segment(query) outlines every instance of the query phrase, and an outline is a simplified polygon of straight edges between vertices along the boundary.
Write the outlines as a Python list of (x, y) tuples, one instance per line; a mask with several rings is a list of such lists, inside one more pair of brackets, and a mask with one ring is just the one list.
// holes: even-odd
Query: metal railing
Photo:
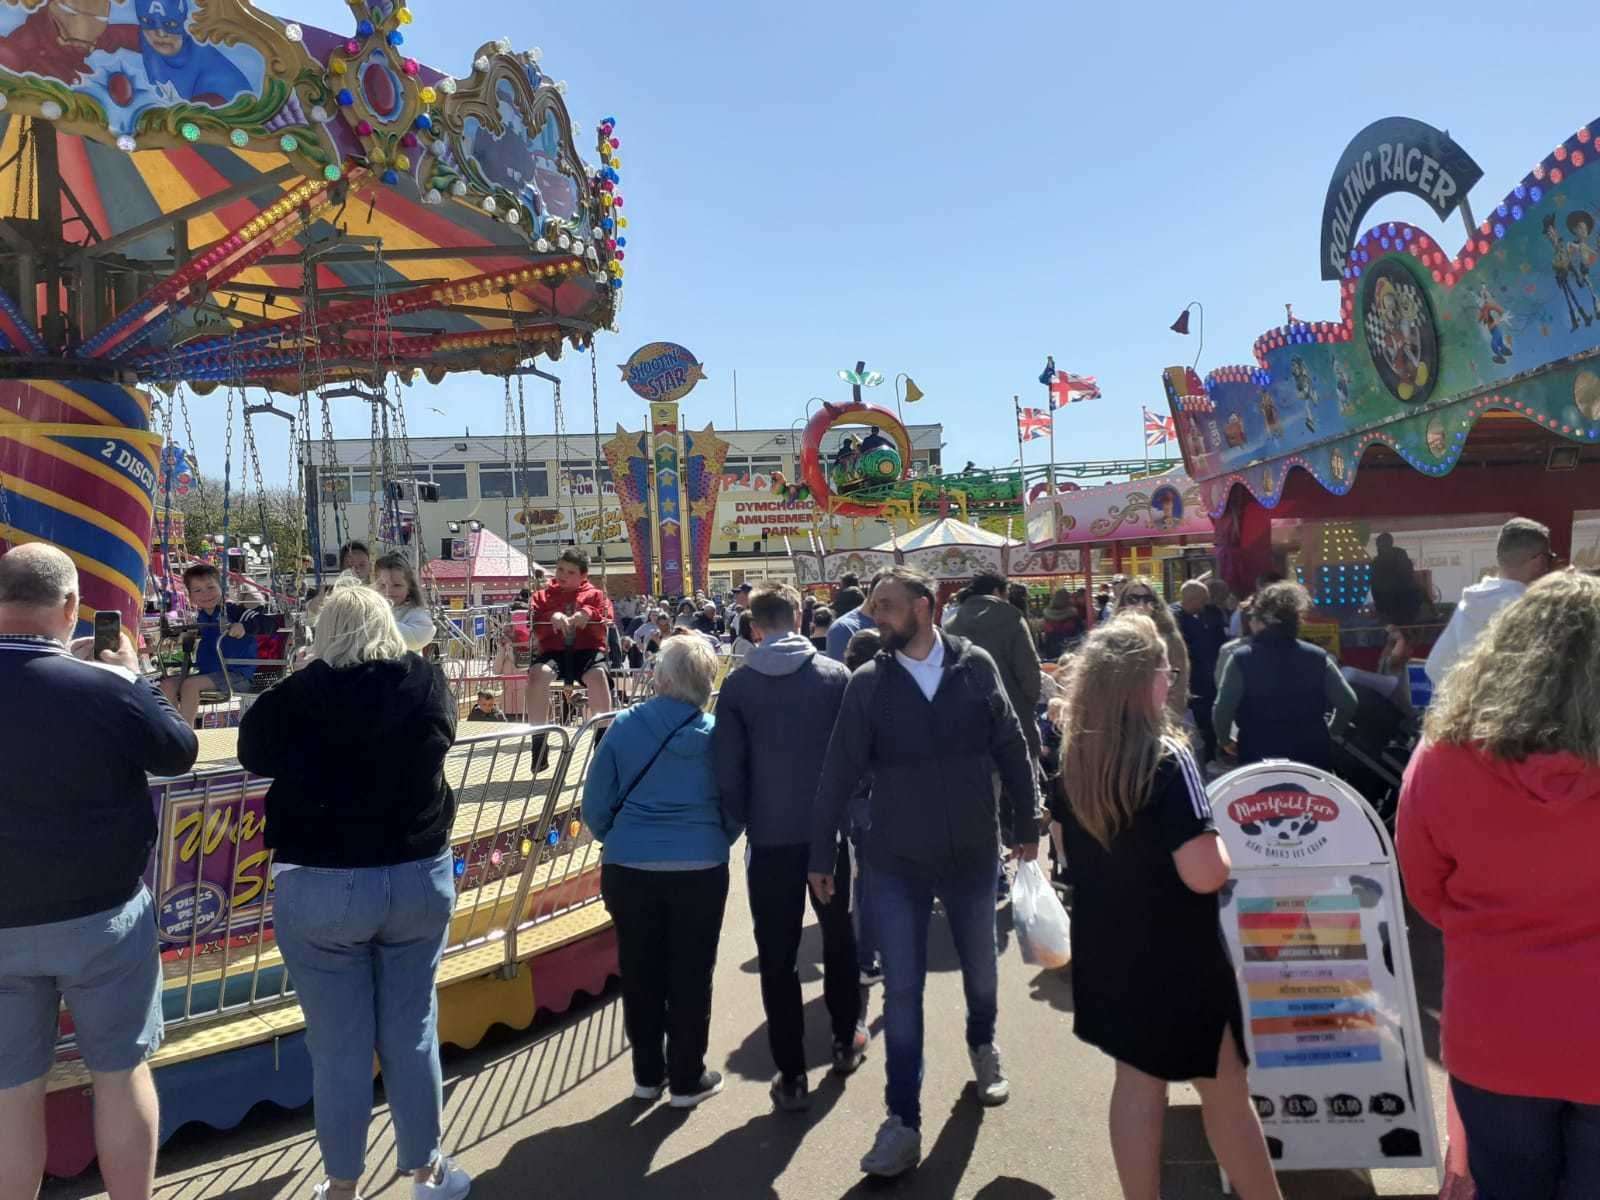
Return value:
[[(444, 961), (503, 942), (490, 968), (514, 972), (527, 932), (599, 897), (599, 854), (580, 818), (583, 785), (599, 734), (613, 717), (606, 713), (575, 731), (555, 726), (463, 727), (443, 766), (457, 803), (450, 839), (457, 895)], [(282, 1006), (293, 999), (294, 987), (272, 933), (272, 853), (264, 846), (264, 799), (270, 780), (227, 766), (152, 782), (152, 797), (158, 806), (159, 837), (147, 880), (155, 897), (163, 967), (163, 1007), (167, 1031)], [(72, 1057), (75, 1040), (68, 1029), (57, 1040), (57, 1058)]]

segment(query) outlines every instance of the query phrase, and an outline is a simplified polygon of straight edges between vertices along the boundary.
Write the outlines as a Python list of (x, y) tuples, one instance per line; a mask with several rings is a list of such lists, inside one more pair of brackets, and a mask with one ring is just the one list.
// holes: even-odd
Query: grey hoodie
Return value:
[(746, 826), (752, 846), (803, 845), (812, 840), (812, 812), (823, 760), (850, 673), (840, 664), (818, 653), (810, 641), (796, 632), (765, 640), (749, 653), (742, 668), (729, 675), (718, 696), (711, 749), (726, 823)]

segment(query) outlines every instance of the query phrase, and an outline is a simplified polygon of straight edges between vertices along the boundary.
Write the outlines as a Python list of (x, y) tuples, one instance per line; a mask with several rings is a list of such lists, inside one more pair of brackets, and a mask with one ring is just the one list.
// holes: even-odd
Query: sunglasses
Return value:
[(1136, 593), (1126, 595), (1123, 602), (1126, 604), (1153, 604), (1157, 603), (1157, 597), (1149, 593)]

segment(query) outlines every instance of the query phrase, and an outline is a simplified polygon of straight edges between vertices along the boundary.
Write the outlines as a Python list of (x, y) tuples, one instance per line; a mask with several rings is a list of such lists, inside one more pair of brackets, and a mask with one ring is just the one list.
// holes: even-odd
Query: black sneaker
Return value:
[(673, 1092), (668, 1103), (675, 1108), (692, 1108), (723, 1090), (723, 1076), (718, 1072), (705, 1070), (693, 1091), (685, 1093)]
[(781, 1074), (772, 1081), (769, 1091), (775, 1105), (782, 1111), (791, 1112), (806, 1111), (810, 1106), (809, 1084), (804, 1074), (786, 1078)]
[(859, 1028), (849, 1042), (835, 1041), (832, 1048), (833, 1073), (842, 1076), (853, 1074), (863, 1063), (868, 1040), (866, 1031)]

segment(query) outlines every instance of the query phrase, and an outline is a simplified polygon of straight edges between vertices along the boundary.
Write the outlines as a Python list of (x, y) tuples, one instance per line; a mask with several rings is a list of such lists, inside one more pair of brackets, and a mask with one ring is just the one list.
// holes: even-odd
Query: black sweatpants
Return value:
[(652, 1088), (666, 1082), (673, 1093), (697, 1092), (709, 1038), (713, 974), (729, 883), (727, 864), (703, 870), (655, 871), (608, 864), (602, 867), (602, 894), (617, 931), (625, 1026), (631, 1043), (635, 1082)]
[(818, 918), (823, 942), (824, 996), (835, 1042), (849, 1042), (854, 1036), (861, 1008), (855, 937), (850, 915), (851, 871), (848, 849), (841, 838), (836, 862), (834, 899), (823, 906), (808, 889), (808, 846), (751, 847), (747, 878), (760, 967), (761, 987), (771, 1051), (779, 1073), (792, 1078), (805, 1072), (803, 1003), (797, 965), (807, 895)]

